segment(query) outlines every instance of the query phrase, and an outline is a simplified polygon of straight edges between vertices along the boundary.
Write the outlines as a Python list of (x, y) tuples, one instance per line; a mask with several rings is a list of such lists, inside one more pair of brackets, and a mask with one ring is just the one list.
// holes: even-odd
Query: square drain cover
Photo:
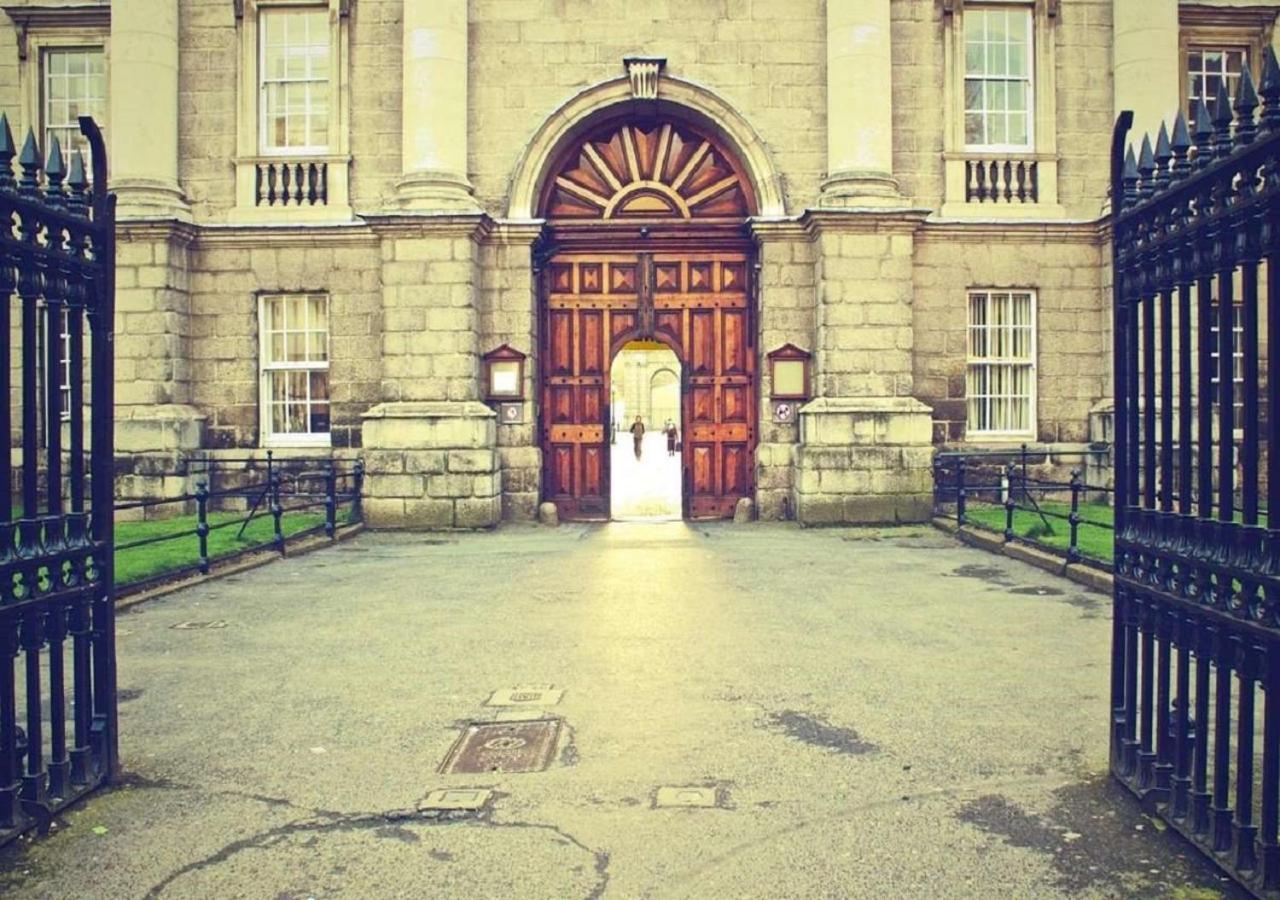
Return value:
[(491, 796), (493, 791), (482, 789), (443, 789), (430, 792), (420, 806), (422, 810), (473, 811), (483, 808)]
[(496, 690), (486, 702), (487, 706), (503, 706), (544, 707), (558, 704), (563, 694), (563, 690), (553, 689), (553, 685), (518, 685), (511, 688)]
[(555, 749), (559, 734), (560, 721), (556, 719), (516, 722), (490, 723), (473, 723), (467, 726), (442, 763), (439, 771), (444, 774), (501, 772), (508, 773), (540, 771), (546, 768)]
[(655, 797), (655, 807), (690, 807), (711, 808), (717, 806), (717, 789), (705, 787), (673, 786), (659, 787)]

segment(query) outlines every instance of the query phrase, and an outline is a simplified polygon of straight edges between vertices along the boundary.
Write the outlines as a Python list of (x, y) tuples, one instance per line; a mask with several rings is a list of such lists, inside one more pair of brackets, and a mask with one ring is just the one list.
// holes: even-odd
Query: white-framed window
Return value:
[(963, 18), (964, 40), (964, 141), (967, 149), (1000, 150), (1028, 150), (1034, 147), (1034, 81), (1033, 10), (1030, 6), (1000, 5), (966, 7)]
[(259, 129), (260, 151), (265, 154), (311, 154), (328, 152), (330, 144), (332, 37), (327, 7), (303, 7), (281, 6), (262, 8), (259, 13)]
[[(1242, 307), (1240, 303), (1233, 303), (1231, 320), (1232, 326), (1233, 398), (1234, 419), (1236, 429), (1243, 428), (1244, 396), (1244, 368)], [(1219, 375), (1220, 346), (1219, 341), (1220, 328), (1219, 323), (1220, 307), (1215, 299), (1211, 307), (1210, 344), (1210, 357), (1212, 361), (1212, 382), (1214, 390), (1211, 403), (1215, 404), (1219, 403), (1218, 389), (1221, 382)]]
[(1036, 395), (1036, 295), (1030, 290), (995, 290), (976, 289), (968, 291), (967, 359), (966, 388), (968, 436), (1034, 436)]
[(1186, 65), (1186, 90), (1188, 117), (1193, 122), (1198, 101), (1202, 98), (1211, 111), (1221, 85), (1225, 83), (1229, 95), (1234, 99), (1242, 72), (1249, 64), (1249, 51), (1246, 46), (1204, 45), (1192, 45), (1187, 48)]
[(330, 439), (329, 358), (329, 296), (319, 293), (262, 295), (259, 299), (260, 341), (260, 399), (263, 442), (270, 445), (327, 445)]
[[(48, 414), (47, 392), (50, 381), (47, 360), (47, 350), (49, 343), (47, 308), (41, 300), (38, 304), (39, 312), (37, 346), (37, 394), (42, 433), (41, 444), (47, 447), (51, 425)], [(69, 310), (65, 305), (61, 308), (60, 323), (60, 332), (58, 336), (59, 418), (60, 422), (70, 421), (71, 385), (71, 346), (69, 328)]]
[(78, 116), (90, 114), (105, 133), (107, 105), (107, 82), (105, 52), (102, 46), (51, 46), (40, 50), (41, 97), (40, 101), (43, 148), (47, 155), (53, 136), (57, 138), (69, 166), (71, 152), (78, 149), (84, 154), (86, 166), (90, 165), (90, 148), (79, 127)]

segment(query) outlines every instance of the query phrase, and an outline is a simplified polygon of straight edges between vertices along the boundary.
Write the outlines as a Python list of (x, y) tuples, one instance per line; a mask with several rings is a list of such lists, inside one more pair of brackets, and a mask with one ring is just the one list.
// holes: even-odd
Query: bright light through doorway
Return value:
[[(611, 371), (611, 407), (614, 425), (610, 475), (612, 516), (616, 519), (679, 519), (682, 515), (682, 472), (680, 443), (683, 439), (680, 394), (680, 361), (672, 350), (658, 342), (635, 341), (626, 345), (613, 360)], [(636, 417), (644, 427), (643, 437), (636, 443)], [(672, 426), (676, 432), (674, 438), (667, 433)]]

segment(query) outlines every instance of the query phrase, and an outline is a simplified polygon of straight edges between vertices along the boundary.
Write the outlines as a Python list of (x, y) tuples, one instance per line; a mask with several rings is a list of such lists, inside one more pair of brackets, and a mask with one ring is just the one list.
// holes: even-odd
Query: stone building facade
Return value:
[[(818, 523), (921, 520), (929, 511), (931, 455), (938, 446), (1051, 446), (1065, 455), (1086, 447), (1109, 398), (1109, 284), (1104, 220), (1111, 125), (1119, 108), (1136, 110), (1139, 130), (1151, 130), (1204, 90), (1253, 66), (1270, 40), (1278, 5), (1164, 0), (382, 0), (4, 0), (0, 17), (0, 110), (46, 139), (75, 140), (66, 123), (80, 110), (104, 119), (120, 213), (117, 311), (118, 447), (139, 475), (124, 490), (180, 490), (186, 460), (212, 454), (363, 455), (368, 469), (366, 518), (377, 527), (475, 527), (534, 517), (539, 502), (588, 490), (592, 436), (581, 408), (562, 421), (579, 431), (559, 441), (551, 329), (556, 251), (631, 253), (644, 282), (663, 265), (647, 239), (686, 259), (690, 279), (702, 253), (731, 245), (745, 259), (741, 382), (716, 370), (715, 404), (741, 388), (748, 407), (715, 407), (702, 459), (695, 436), (686, 451), (692, 479), (712, 478), (718, 497), (750, 496), (760, 516)], [(660, 284), (625, 335), (680, 344), (691, 398), (699, 387), (693, 344), (662, 335)], [(803, 385), (778, 390), (770, 353), (787, 346), (804, 352)], [(499, 399), (485, 355), (503, 347), (525, 357)], [(596, 188), (565, 185), (574, 164)], [(703, 173), (732, 173), (689, 196)], [(715, 312), (715, 342), (737, 326)]]

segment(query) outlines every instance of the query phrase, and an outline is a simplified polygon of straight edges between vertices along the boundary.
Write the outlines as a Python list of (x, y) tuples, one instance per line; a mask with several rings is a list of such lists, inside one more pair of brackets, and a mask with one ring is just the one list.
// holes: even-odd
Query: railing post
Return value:
[(199, 481), (195, 495), (197, 506), (197, 525), (196, 530), (199, 546), (199, 567), (202, 574), (209, 574), (210, 565), (208, 553), (208, 537), (210, 529), (207, 518), (209, 492), (206, 481)]
[(327, 466), (326, 477), (326, 498), (325, 511), (326, 515), (325, 528), (326, 535), (332, 540), (336, 538), (336, 476), (334, 462), (330, 459)]
[(1014, 521), (1016, 506), (1016, 501), (1014, 495), (1014, 488), (1015, 468), (1012, 462), (1007, 464), (1005, 478), (1006, 487), (1004, 504), (1006, 513), (1004, 536), (1006, 542), (1012, 541), (1014, 537)]
[[(269, 477), (268, 488), (270, 496), (270, 509), (273, 520), (274, 534), (274, 546), (281, 556), (285, 556), (285, 540), (282, 528), (282, 521), (283, 509), (281, 500), (280, 481), (280, 473), (272, 467), (269, 470)], [(270, 456), (268, 460), (269, 468), (271, 465)]]
[(362, 504), (362, 492), (365, 467), (362, 459), (357, 459), (354, 464), (353, 471), (352, 506), (352, 517), (354, 521), (363, 521)]
[(965, 457), (960, 457), (957, 464), (956, 486), (957, 488), (957, 521), (959, 527), (965, 525), (965, 509), (967, 493), (965, 487)]
[(1080, 470), (1076, 469), (1070, 473), (1071, 508), (1068, 519), (1070, 526), (1070, 537), (1067, 558), (1069, 563), (1080, 562), (1080, 553), (1078, 547), (1078, 527), (1080, 522), (1079, 503), (1082, 487)]
[(1023, 498), (1024, 502), (1028, 500), (1029, 496), (1027, 492), (1028, 460), (1028, 446), (1026, 442), (1022, 443), (1020, 452), (1021, 458), (1021, 469)]

